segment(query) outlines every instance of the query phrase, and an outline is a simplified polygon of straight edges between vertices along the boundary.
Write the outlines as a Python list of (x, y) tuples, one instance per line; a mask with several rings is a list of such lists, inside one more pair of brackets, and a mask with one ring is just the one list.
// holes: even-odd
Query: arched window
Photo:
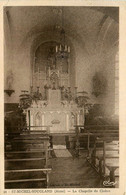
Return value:
[(115, 57), (115, 114), (118, 115), (119, 113), (119, 54), (118, 51)]

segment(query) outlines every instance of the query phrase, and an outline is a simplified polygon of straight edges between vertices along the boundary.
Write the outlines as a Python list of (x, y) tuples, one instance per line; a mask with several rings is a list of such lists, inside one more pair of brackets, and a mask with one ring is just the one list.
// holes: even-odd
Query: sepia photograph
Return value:
[(59, 192), (63, 192), (64, 188), (82, 188), (82, 193), (85, 188), (95, 188), (106, 189), (114, 188), (118, 189), (120, 185), (119, 162), (120, 157), (119, 146), (119, 139), (120, 135), (119, 126), (119, 24), (119, 6), (12, 6), (5, 5), (3, 9), (4, 59), (4, 186), (5, 190), (12, 189), (60, 189)]

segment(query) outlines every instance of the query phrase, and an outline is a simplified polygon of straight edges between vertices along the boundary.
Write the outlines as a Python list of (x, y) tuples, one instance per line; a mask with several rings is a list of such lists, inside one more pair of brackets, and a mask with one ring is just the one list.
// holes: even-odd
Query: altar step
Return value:
[(52, 137), (53, 149), (56, 149), (54, 150), (59, 149), (57, 150), (62, 149), (66, 149), (66, 137), (65, 136), (61, 136), (57, 135), (59, 136), (54, 136)]
[(53, 145), (66, 145), (66, 143), (65, 136), (54, 136), (52, 137)]
[(72, 157), (71, 153), (66, 149), (56, 149), (55, 151), (54, 149), (55, 156), (58, 158), (65, 158), (63, 157), (67, 158)]
[(56, 150), (61, 150), (66, 149), (66, 145), (53, 145), (53, 149)]
[(75, 149), (76, 145), (76, 140), (75, 133), (63, 134), (59, 133), (61, 134), (56, 133), (58, 134), (53, 134), (51, 135), (52, 139), (52, 141), (51, 139), (52, 143), (53, 149), (68, 149), (72, 148), (70, 149)]

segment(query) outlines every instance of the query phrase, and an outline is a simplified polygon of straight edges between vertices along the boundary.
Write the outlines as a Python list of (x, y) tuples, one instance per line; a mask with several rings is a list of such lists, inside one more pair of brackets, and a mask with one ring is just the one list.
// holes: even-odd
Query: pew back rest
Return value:
[[(116, 167), (117, 167), (115, 171), (115, 175), (119, 175), (119, 141), (112, 141), (110, 142), (106, 141), (105, 143), (104, 141), (104, 146), (105, 150), (104, 148), (105, 154), (104, 153), (105, 157), (105, 163), (104, 161), (105, 167), (105, 174), (108, 175), (110, 171), (111, 168)], [(109, 170), (108, 168), (109, 166)]]
[[(44, 185), (48, 186), (48, 183), (49, 179), (48, 172), (52, 170), (51, 169), (48, 165), (48, 156), (49, 140), (49, 136), (47, 135), (36, 132), (29, 133), (25, 132), (26, 133), (13, 135), (6, 135), (7, 139), (5, 140), (12, 146), (10, 147), (5, 147), (5, 184), (8, 185), (12, 184), (17, 185), (17, 183), (21, 184), (22, 183), (27, 183), (29, 186), (29, 182), (42, 182), (46, 183)], [(38, 172), (41, 173), (39, 179), (38, 177), (34, 178), (34, 177)], [(29, 175), (32, 175), (32, 177), (28, 178)], [(17, 175), (16, 177), (14, 176)]]

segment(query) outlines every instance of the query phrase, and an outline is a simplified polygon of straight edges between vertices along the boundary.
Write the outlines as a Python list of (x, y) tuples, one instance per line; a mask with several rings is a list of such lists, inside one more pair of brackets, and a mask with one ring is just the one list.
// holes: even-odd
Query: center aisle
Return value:
[(67, 157), (61, 158), (54, 158), (50, 159), (50, 163), (52, 167), (52, 170), (50, 174), (49, 175), (49, 188), (100, 188), (102, 187), (100, 178), (96, 172), (92, 168), (88, 163), (86, 160), (86, 154), (84, 151), (79, 158), (71, 158)]

